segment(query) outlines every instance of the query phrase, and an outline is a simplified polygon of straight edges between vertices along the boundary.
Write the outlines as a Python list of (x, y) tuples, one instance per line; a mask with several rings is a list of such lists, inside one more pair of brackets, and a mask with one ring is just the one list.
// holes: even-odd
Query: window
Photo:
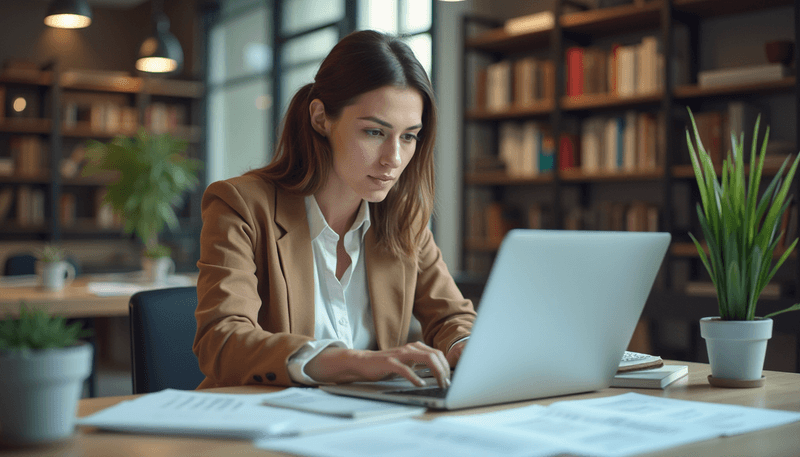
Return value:
[(403, 36), (430, 76), (432, 67), (432, 0), (219, 0), (220, 8), (211, 19), (208, 33), (207, 60), (208, 106), (207, 183), (239, 175), (248, 170), (265, 165), (271, 158), (280, 121), (292, 97), (299, 88), (313, 80), (323, 59), (337, 42), (354, 29), (374, 29)]

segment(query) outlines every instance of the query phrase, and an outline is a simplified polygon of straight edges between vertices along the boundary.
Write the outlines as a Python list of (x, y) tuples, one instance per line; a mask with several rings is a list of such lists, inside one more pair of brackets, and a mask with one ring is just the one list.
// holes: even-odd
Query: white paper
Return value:
[(471, 416), (445, 417), (436, 420), (470, 424), (486, 428), (511, 429), (523, 432), (536, 439), (547, 442), (554, 446), (559, 446), (575, 454), (608, 457), (619, 457), (639, 454), (712, 438), (717, 436), (716, 431), (706, 428), (676, 423), (662, 422), (595, 410), (591, 408), (583, 409), (554, 404), (546, 408), (536, 405), (510, 410)]
[(717, 431), (719, 436), (728, 436), (745, 433), (800, 421), (800, 413), (787, 411), (704, 402), (682, 400), (658, 397), (630, 392), (612, 397), (570, 401), (576, 406), (610, 412), (617, 412), (644, 418), (651, 418), (664, 421), (689, 423), (695, 426), (706, 426)]
[(404, 418), (424, 414), (426, 408), (391, 403), (336, 395), (328, 393), (317, 388), (300, 388), (294, 387), (263, 396), (263, 404), (270, 406), (288, 408), (341, 417), (358, 418)]
[(256, 448), (312, 457), (417, 457), (421, 456), (454, 457), (542, 457), (553, 456), (563, 453), (565, 449), (512, 430), (485, 429), (467, 424), (459, 424), (439, 421), (406, 420), (322, 434), (310, 437), (285, 438), (255, 441)]
[(262, 405), (265, 394), (224, 394), (167, 389), (109, 407), (90, 416), (78, 419), (78, 425), (93, 426), (103, 429), (139, 433), (210, 436), (252, 439), (276, 436), (284, 436), (325, 431), (356, 425), (357, 421)]
[(157, 283), (135, 282), (118, 282), (96, 281), (87, 283), (87, 288), (90, 293), (101, 297), (131, 295), (140, 291), (176, 287), (191, 286), (195, 284), (191, 278), (179, 275), (168, 276), (165, 281)]
[(532, 437), (565, 446), (571, 453), (605, 457), (619, 457), (639, 454), (712, 438), (746, 432), (781, 425), (800, 420), (800, 413), (663, 398), (634, 393), (628, 393), (615, 396), (584, 400), (573, 400), (554, 403), (547, 407), (536, 405), (477, 415), (443, 417), (436, 420), (492, 428), (520, 430)]

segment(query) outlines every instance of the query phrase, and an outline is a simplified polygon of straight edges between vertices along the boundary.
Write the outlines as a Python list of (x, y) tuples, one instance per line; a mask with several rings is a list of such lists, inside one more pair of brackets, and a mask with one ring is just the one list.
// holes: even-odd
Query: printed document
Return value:
[(248, 439), (305, 434), (355, 426), (363, 423), (356, 420), (315, 414), (288, 409), (261, 405), (270, 394), (225, 394), (167, 389), (162, 391), (145, 395), (130, 401), (125, 401), (78, 420), (78, 425), (91, 426), (103, 429), (137, 433), (208, 436)]

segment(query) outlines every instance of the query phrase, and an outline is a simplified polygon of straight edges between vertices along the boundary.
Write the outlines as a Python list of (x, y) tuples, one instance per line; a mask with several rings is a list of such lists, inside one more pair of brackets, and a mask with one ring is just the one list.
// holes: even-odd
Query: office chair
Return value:
[(192, 286), (143, 291), (134, 294), (129, 301), (133, 394), (156, 392), (168, 388), (187, 390), (194, 390), (205, 377), (199, 368), (197, 359), (191, 349), (196, 330), (196, 323), (194, 312), (197, 305), (196, 287)]
[(4, 276), (19, 275), (32, 275), (36, 274), (36, 262), (37, 260), (35, 256), (30, 254), (16, 254), (7, 258), (4, 265)]

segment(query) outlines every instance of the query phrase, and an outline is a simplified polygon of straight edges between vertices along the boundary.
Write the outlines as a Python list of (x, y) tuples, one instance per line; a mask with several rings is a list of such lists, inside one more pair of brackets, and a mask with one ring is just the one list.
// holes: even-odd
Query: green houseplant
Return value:
[(70, 437), (73, 432), (78, 401), (81, 395), (83, 383), (91, 371), (93, 350), (91, 345), (79, 340), (91, 333), (81, 328), (80, 323), (67, 324), (66, 318), (50, 316), (41, 310), (31, 310), (22, 302), (18, 318), (8, 316), (0, 322), (0, 389), (4, 394), (0, 396), (0, 442), (7, 444), (36, 444), (57, 441)]
[(111, 171), (118, 173), (118, 179), (107, 187), (107, 192), (104, 199), (124, 220), (124, 233), (134, 233), (145, 245), (144, 255), (151, 258), (169, 256), (169, 248), (158, 243), (158, 236), (165, 226), (174, 231), (179, 225), (175, 209), (180, 203), (185, 192), (194, 189), (199, 182), (197, 174), (203, 163), (186, 155), (187, 142), (168, 133), (153, 135), (141, 128), (133, 137), (119, 136), (107, 143), (91, 141), (87, 150), (89, 162), (83, 173), (88, 175)]
[[(800, 303), (761, 318), (756, 316), (756, 306), (762, 291), (797, 245), (796, 238), (772, 266), (773, 255), (783, 234), (780, 230), (781, 221), (791, 199), (789, 191), (798, 163), (799, 155), (792, 163), (788, 157), (758, 199), (769, 133), (767, 128), (759, 151), (757, 140), (761, 116), (756, 121), (749, 158), (749, 173), (746, 169), (744, 155), (744, 137), (731, 135), (732, 149), (722, 164), (721, 175), (718, 179), (712, 160), (702, 144), (694, 118), (689, 110), (696, 148), (687, 129), (686, 134), (692, 165), (698, 186), (701, 200), (697, 205), (697, 214), (708, 252), (693, 234), (690, 235), (716, 289), (719, 316), (701, 319), (701, 334), (706, 340), (713, 379), (760, 382), (767, 340), (771, 337), (772, 322), (771, 317), (784, 312), (800, 309)], [(751, 348), (749, 342), (759, 341)], [(748, 356), (756, 357), (749, 363)]]

